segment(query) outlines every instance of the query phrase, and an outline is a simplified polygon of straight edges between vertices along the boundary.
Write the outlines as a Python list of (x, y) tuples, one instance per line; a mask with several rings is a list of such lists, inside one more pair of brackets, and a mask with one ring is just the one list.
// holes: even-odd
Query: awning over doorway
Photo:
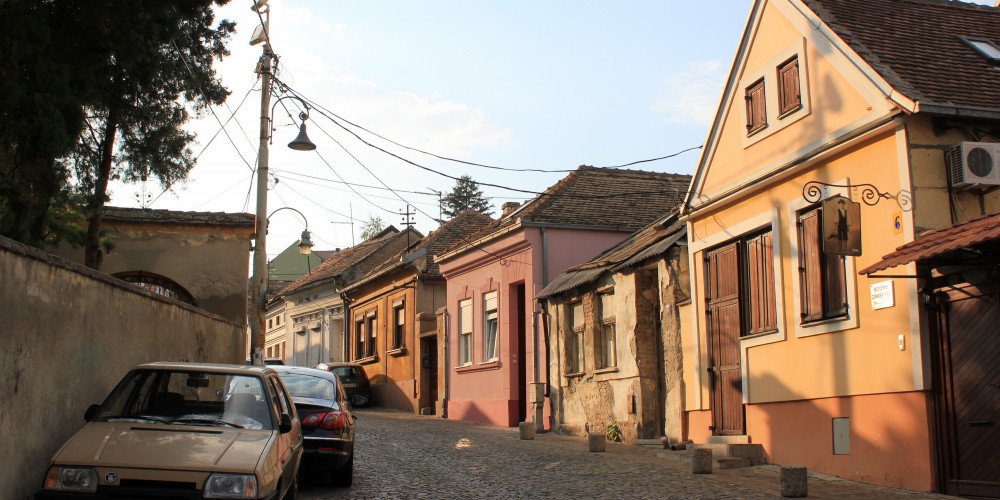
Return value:
[(868, 275), (891, 268), (918, 261), (925, 261), (964, 250), (969, 250), (973, 253), (981, 253), (985, 244), (1000, 243), (1000, 213), (952, 225), (946, 228), (924, 232), (913, 241), (899, 247), (893, 252), (884, 256), (880, 261), (860, 271), (859, 275)]

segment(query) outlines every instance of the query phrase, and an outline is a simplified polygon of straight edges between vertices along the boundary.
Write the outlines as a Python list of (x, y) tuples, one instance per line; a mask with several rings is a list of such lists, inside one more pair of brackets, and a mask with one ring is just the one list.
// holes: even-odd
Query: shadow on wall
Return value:
[(383, 374), (376, 374), (371, 377), (369, 381), (371, 387), (372, 405), (381, 407), (401, 410), (405, 411), (414, 412), (416, 407), (416, 403), (415, 398), (410, 397), (413, 393), (415, 382), (414, 378), (401, 381), (397, 381)]

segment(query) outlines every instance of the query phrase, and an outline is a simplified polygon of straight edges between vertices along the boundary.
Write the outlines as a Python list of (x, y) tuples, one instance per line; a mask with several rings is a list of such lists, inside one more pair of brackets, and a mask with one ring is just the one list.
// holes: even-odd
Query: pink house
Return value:
[(447, 281), (445, 332), (446, 393), (442, 402), (447, 418), (514, 427), (520, 421), (534, 421), (536, 430), (550, 429), (549, 381), (545, 325), (533, 297), (566, 269), (584, 262), (638, 230), (682, 201), (691, 177), (685, 175), (599, 168), (584, 165), (524, 205), (505, 204), (501, 218), (438, 256), (437, 261)]

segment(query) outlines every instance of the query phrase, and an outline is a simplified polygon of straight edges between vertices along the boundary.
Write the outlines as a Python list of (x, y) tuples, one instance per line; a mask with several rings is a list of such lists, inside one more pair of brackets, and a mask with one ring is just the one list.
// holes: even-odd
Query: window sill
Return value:
[(749, 138), (762, 132), (768, 128), (768, 123), (764, 123), (763, 125), (758, 127), (758, 128), (748, 131), (746, 137)]
[(482, 363), (474, 365), (471, 363), (464, 365), (456, 367), (455, 369), (457, 373), (465, 373), (485, 371), (495, 370), (499, 369), (500, 365), (499, 362), (491, 362), (487, 363)]
[(772, 335), (779, 332), (779, 330), (775, 329), (773, 330), (742, 336), (741, 335), (740, 340), (746, 340), (755, 339)]
[(858, 328), (858, 319), (849, 314), (846, 316), (842, 316), (820, 320), (816, 320), (796, 325), (796, 337), (800, 338), (844, 331)]
[(618, 372), (619, 370), (617, 366), (611, 366), (603, 368), (602, 368), (595, 370), (594, 374), (601, 374)]
[(582, 372), (578, 372), (576, 373), (569, 373), (565, 374), (565, 377), (570, 378), (577, 378), (582, 377), (586, 374)]
[(405, 347), (401, 347), (393, 349), (386, 351), (387, 356), (388, 355), (395, 356), (401, 356), (407, 353), (407, 351)]
[(378, 361), (378, 356), (376, 355), (377, 356), (373, 356), (357, 359), (355, 359), (354, 362), (362, 365), (369, 364), (373, 363)]
[(780, 113), (777, 118), (780, 120), (785, 118), (794, 114), (798, 111), (802, 109), (801, 101), (799, 104), (785, 111)]

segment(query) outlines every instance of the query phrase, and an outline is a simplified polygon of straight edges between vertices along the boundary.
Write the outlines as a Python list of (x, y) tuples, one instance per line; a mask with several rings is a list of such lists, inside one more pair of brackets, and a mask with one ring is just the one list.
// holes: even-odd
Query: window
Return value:
[(393, 311), (394, 324), (393, 333), (393, 340), (392, 349), (402, 349), (404, 346), (405, 322), (405, 304), (401, 302), (394, 306)]
[(600, 321), (598, 335), (598, 348), (594, 351), (597, 353), (596, 368), (600, 369), (613, 367), (616, 366), (615, 333), (615, 319), (613, 301), (614, 296), (613, 293), (602, 293), (598, 295), (600, 307)]
[(773, 266), (773, 244), (772, 233), (769, 229), (761, 232), (752, 233), (706, 253), (706, 288), (709, 309), (726, 325), (726, 329), (739, 327), (739, 337), (777, 331), (777, 321)]
[(746, 126), (748, 135), (767, 127), (767, 119), (765, 105), (765, 95), (764, 78), (761, 79), (747, 87), (745, 99), (746, 99), (746, 114), (747, 122)]
[(272, 328), (273, 326), (273, 319), (269, 319), (268, 322), (268, 329)]
[(363, 317), (358, 317), (355, 322), (355, 359), (363, 359), (366, 355), (366, 337), (364, 329), (365, 323)]
[(498, 359), (498, 344), (497, 340), (498, 330), (498, 292), (493, 291), (483, 295), (484, 311), (484, 340), (483, 344), (484, 356), (483, 361), (486, 362)]
[(473, 321), (472, 318), (472, 302), (470, 298), (459, 302), (459, 364), (463, 366), (471, 363), (471, 342)]
[(367, 317), (367, 328), (368, 338), (366, 344), (366, 357), (373, 357), (376, 355), (377, 325), (377, 316), (373, 313)]
[[(844, 257), (840, 255), (827, 254), (823, 252), (822, 211), (818, 206), (799, 213), (798, 225), (799, 229), (801, 311), (802, 323), (823, 320), (847, 315), (846, 277), (845, 272)], [(836, 237), (836, 234), (827, 236)]]
[(569, 305), (571, 313), (570, 318), (571, 321), (569, 334), (567, 338), (566, 354), (567, 368), (567, 373), (572, 374), (582, 373), (583, 369), (583, 346), (584, 324), (583, 302), (576, 302)]
[(1000, 63), (1000, 48), (988, 39), (960, 37), (958, 38), (963, 42), (977, 51), (990, 62), (995, 64)]
[(779, 116), (781, 116), (801, 108), (799, 76), (799, 70), (798, 55), (782, 64), (777, 68), (778, 80)]

